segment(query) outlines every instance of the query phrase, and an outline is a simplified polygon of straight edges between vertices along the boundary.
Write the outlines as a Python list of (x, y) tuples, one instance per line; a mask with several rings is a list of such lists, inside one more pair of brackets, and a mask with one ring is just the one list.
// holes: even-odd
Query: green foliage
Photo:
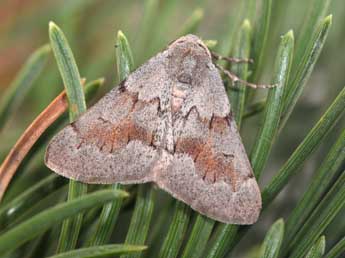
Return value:
[[(125, 242), (127, 244), (143, 244), (146, 240), (152, 217), (153, 210), (154, 206), (155, 194), (155, 189), (149, 185), (140, 185), (138, 188), (138, 192), (136, 202), (130, 224), (127, 234)], [(141, 254), (127, 254), (120, 257), (123, 258), (132, 258), (141, 257)]]
[(303, 257), (309, 246), (320, 237), (322, 233), (325, 229), (331, 222), (338, 213), (345, 205), (345, 175), (344, 170), (340, 177), (336, 181), (332, 187), (321, 201), (316, 207), (313, 212), (308, 218), (303, 225), (299, 231), (294, 237), (290, 245), (290, 250), (292, 250), (291, 257)]
[(319, 240), (312, 246), (305, 257), (306, 258), (321, 258), (323, 255), (325, 251), (325, 247), (326, 243), (325, 238), (324, 236), (321, 236)]
[(179, 201), (175, 201), (175, 212), (165, 239), (160, 251), (158, 257), (162, 258), (167, 257), (173, 258), (177, 257), (180, 248), (182, 244), (183, 239), (186, 232), (190, 217), (191, 209), (185, 204)]
[(345, 86), (325, 113), (318, 122), (310, 131), (288, 160), (274, 177), (269, 185), (263, 190), (262, 194), (264, 205), (266, 205), (272, 201), (286, 184), (290, 178), (294, 175), (303, 164), (303, 163), (312, 153), (334, 126), (341, 116), (345, 111)]
[(146, 247), (144, 246), (140, 246), (122, 245), (114, 244), (112, 245), (105, 245), (101, 246), (93, 247), (78, 249), (71, 251), (52, 256), (48, 257), (51, 258), (92, 258), (103, 257), (111, 255), (118, 255), (126, 253), (133, 253), (142, 251), (146, 249)]
[(283, 101), (283, 97), (286, 90), (286, 84), (288, 83), (289, 75), (292, 59), (292, 55), (294, 47), (294, 41), (293, 32), (289, 31), (286, 35), (283, 36), (278, 50), (275, 66), (273, 84), (278, 85), (272, 89), (271, 88), (267, 97), (265, 110), (264, 114), (263, 123), (258, 133), (251, 155), (251, 161), (255, 176), (259, 178), (269, 155), (272, 146), (277, 134), (282, 110)]
[(307, 48), (307, 52), (304, 48), (300, 62), (296, 64), (293, 75), (294, 80), (292, 80), (285, 94), (285, 101), (283, 111), (284, 111), (283, 118), (281, 125), (283, 127), (288, 119), (300, 96), (306, 83), (310, 76), (316, 62), (320, 54), (328, 34), (328, 32), (332, 23), (332, 16), (330, 15), (325, 18), (318, 27)]
[(134, 68), (134, 63), (131, 49), (130, 49), (128, 41), (122, 31), (119, 31), (117, 35), (117, 43), (116, 48), (117, 46), (116, 53), (117, 67), (117, 71), (119, 76), (119, 80), (122, 81), (127, 77)]
[[(231, 103), (233, 112), (234, 112), (236, 122), (239, 129), (241, 126), (242, 119), (245, 106), (246, 86), (238, 82), (235, 83), (236, 88), (232, 87), (228, 87), (228, 91), (229, 99)], [(250, 57), (251, 30), (252, 30), (249, 20), (245, 20), (242, 25), (240, 29), (239, 34), (236, 45), (234, 47), (234, 56), (245, 59), (251, 58)], [(232, 67), (233, 72), (238, 76), (244, 80), (248, 79), (248, 63), (242, 64), (234, 64)]]
[(341, 257), (342, 253), (343, 255), (345, 251), (345, 237), (344, 237), (335, 245), (334, 246), (325, 257), (328, 258), (334, 258)]
[(86, 104), (84, 96), (83, 89), (80, 76), (79, 71), (72, 52), (65, 36), (61, 30), (57, 25), (50, 21), (49, 26), (49, 34), (51, 45), (64, 85), (66, 89), (66, 93), (68, 98), (69, 106), (70, 121), (73, 122), (78, 116), (86, 111)]
[(42, 198), (47, 194), (64, 184), (64, 180), (61, 178), (54, 174), (53, 174), (38, 182), (30, 188), (11, 200), (10, 202), (2, 206), (0, 210), (0, 225), (4, 228), (6, 224), (10, 223), (20, 216), (34, 203), (38, 201)]
[(15, 112), (17, 107), (21, 104), (24, 99), (25, 95), (29, 92), (30, 88), (33, 84), (36, 79), (40, 74), (46, 62), (47, 57), (51, 50), (49, 45), (44, 45), (38, 49), (31, 55), (18, 73), (18, 74), (9, 87), (6, 92), (2, 95), (0, 105), (0, 131), (6, 122)]
[[(122, 199), (118, 199), (113, 202), (104, 205), (98, 221), (96, 230), (94, 232), (91, 236), (90, 240), (85, 244), (89, 246), (100, 245), (109, 242), (110, 238), (115, 226), (115, 224), (117, 221), (121, 206), (122, 206)], [(111, 186), (111, 189), (118, 190), (123, 188), (119, 185), (119, 184), (115, 184)]]
[[(73, 54), (63, 33), (60, 28), (56, 26), (53, 22), (49, 22), (49, 33), (51, 44), (58, 67), (65, 86), (67, 96), (69, 105), (69, 112), (70, 122), (75, 121), (78, 117), (78, 116), (86, 111), (86, 104), (80, 77), (78, 69)], [(82, 223), (82, 214), (78, 214), (75, 218), (65, 220), (62, 226), (60, 238), (57, 250), (58, 253), (68, 250), (74, 249), (77, 243), (79, 233)], [(69, 186), (68, 201), (72, 200), (79, 197), (87, 192), (87, 185), (76, 181), (70, 180)]]
[(274, 223), (266, 234), (265, 239), (262, 245), (261, 250), (261, 258), (277, 258), (279, 254), (280, 248), (283, 241), (284, 233), (284, 220), (280, 219)]
[(299, 230), (303, 224), (306, 219), (310, 214), (321, 199), (323, 194), (325, 193), (332, 183), (333, 180), (337, 177), (337, 173), (342, 164), (345, 159), (345, 129), (341, 134), (336, 142), (332, 147), (328, 154), (319, 168), (316, 172), (308, 188), (304, 194), (291, 213), (288, 219), (286, 229), (286, 239), (289, 240), (293, 239), (295, 235)]
[(183, 258), (190, 258), (188, 257), (195, 258), (202, 257), (202, 254), (205, 247), (208, 239), (212, 231), (212, 229), (214, 225), (214, 221), (209, 218), (206, 217), (201, 215), (198, 215), (187, 243), (182, 255)]
[(195, 33), (202, 19), (204, 14), (202, 9), (199, 8), (194, 11), (182, 27), (181, 31), (179, 35), (180, 36), (187, 35), (185, 34), (191, 33)]
[[(47, 105), (63, 84), (67, 94), (70, 123), (86, 110), (86, 102), (94, 98), (105, 79), (86, 82), (84, 88), (80, 73), (91, 79), (104, 75), (110, 83), (123, 81), (136, 68), (178, 36), (190, 33), (205, 35), (208, 47), (226, 55), (255, 59), (253, 64), (244, 63), (228, 65), (223, 61), (218, 62), (243, 79), (256, 83), (260, 80), (268, 80), (277, 86), (271, 89), (253, 91), (237, 81), (234, 86), (224, 78), (235, 119), (247, 149), (251, 149), (250, 160), (257, 179), (264, 176), (269, 181), (262, 189), (263, 209), (261, 227), (230, 225), (219, 223), (197, 213), (185, 204), (163, 193), (153, 185), (125, 186), (118, 184), (107, 186), (90, 186), (62, 178), (44, 168), (42, 156), (48, 140), (68, 119), (64, 115), (41, 138), (19, 168), (5, 198), (0, 204), (0, 257), (122, 257), (199, 258), (226, 258), (243, 238), (262, 242), (259, 248), (252, 248), (251, 241), (244, 242), (236, 251), (246, 258), (250, 249), (253, 257), (272, 258), (323, 257), (332, 258), (341, 257), (345, 251), (344, 231), (339, 227), (334, 230), (330, 225), (340, 223), (338, 219), (345, 210), (345, 132), (342, 117), (345, 111), (345, 88), (336, 87), (342, 79), (342, 72), (337, 73), (336, 65), (315, 77), (323, 63), (332, 64), (341, 54), (340, 48), (329, 49), (328, 44), (336, 45), (336, 38), (331, 34), (332, 16), (328, 14), (331, 7), (334, 12), (334, 27), (338, 29), (340, 4), (330, 0), (308, 0), (294, 5), (291, 1), (253, 0), (235, 1), (223, 11), (224, 1), (160, 1), (156, 0), (134, 1), (107, 1), (100, 5), (94, 0), (64, 1), (64, 10), (55, 15), (56, 3), (47, 11), (42, 25), (28, 13), (27, 25), (21, 21), (22, 28), (45, 27), (44, 38), (47, 38), (46, 27), (49, 19), (57, 20), (61, 28), (51, 22), (49, 26), (50, 46), (46, 45), (33, 52), (9, 85), (0, 98), (0, 129), (11, 128), (1, 131), (0, 156), (4, 156), (15, 140), (9, 137), (12, 127), (17, 134), (24, 130), (15, 122), (26, 116), (22, 110), (26, 109), (33, 119), (36, 115), (30, 107), (37, 102), (41, 106)], [(294, 177), (301, 178), (307, 167), (312, 167), (309, 179), (305, 179), (293, 195), (299, 200), (292, 200), (285, 194), (280, 198), (286, 207), (283, 214), (271, 207), (267, 209)], [(321, 94), (326, 97), (309, 108), (307, 98), (312, 98), (308, 86), (312, 80), (312, 85), (321, 84), (325, 90)], [(20, 30), (14, 30), (0, 46), (18, 41), (16, 34)], [(211, 9), (219, 16), (224, 11), (229, 17), (216, 17), (217, 26), (212, 26)], [(44, 66), (52, 49), (57, 64)], [(288, 31), (292, 23), (297, 34), (295, 41), (293, 30)], [(265, 239), (258, 228), (265, 228)], [(306, 124), (296, 126), (296, 121), (302, 121)], [(328, 79), (315, 80), (329, 75)], [(309, 115), (310, 109), (318, 111)], [(291, 140), (294, 145), (284, 145)], [(313, 155), (317, 150), (318, 160)], [(115, 35), (117, 44), (112, 43)], [(223, 26), (220, 21), (228, 21)]]
[(255, 29), (255, 34), (253, 44), (253, 57), (255, 61), (254, 68), (253, 78), (256, 80), (258, 79), (260, 71), (262, 70), (262, 66), (263, 60), (267, 45), (267, 41), (269, 33), (271, 20), (272, 6), (272, 0), (264, 0), (260, 2), (262, 6), (261, 9), (261, 14), (258, 19), (257, 25)]
[(111, 190), (103, 190), (76, 199), (56, 206), (38, 214), (9, 230), (0, 236), (0, 253), (8, 252), (13, 250), (17, 247), (38, 235), (54, 225), (55, 223), (60, 222), (64, 219), (79, 213), (81, 211), (110, 201), (116, 198), (121, 198), (129, 196), (126, 192)]

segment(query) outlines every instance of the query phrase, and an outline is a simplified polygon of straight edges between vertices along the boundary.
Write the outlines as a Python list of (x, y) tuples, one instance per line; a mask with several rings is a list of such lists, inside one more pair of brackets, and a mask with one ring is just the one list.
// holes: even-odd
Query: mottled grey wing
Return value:
[(117, 182), (124, 183), (139, 183), (146, 182), (151, 180), (150, 172), (153, 164), (158, 158), (158, 152), (153, 144), (155, 132), (161, 122), (158, 113), (162, 106), (161, 101), (164, 97), (168, 81), (166, 78), (164, 53), (161, 53), (147, 62), (128, 77), (127, 81), (123, 82), (118, 88), (113, 89), (76, 121), (66, 127), (54, 137), (47, 148), (45, 160), (47, 166), (57, 173), (66, 177), (88, 183), (97, 183), (108, 184)]
[[(210, 124), (210, 129), (208, 124), (200, 121), (196, 111), (192, 111), (189, 116), (184, 129), (177, 140), (175, 154), (171, 156), (167, 169), (157, 174), (155, 180), (159, 186), (169, 192), (176, 198), (188, 204), (195, 210), (212, 218), (225, 223), (238, 224), (253, 224), (258, 218), (261, 207), (261, 197), (259, 188), (253, 175), (251, 167), (235, 125), (229, 118), (213, 118)], [(200, 135), (191, 135), (190, 131), (191, 127), (195, 128), (196, 123), (200, 130)]]
[[(167, 168), (155, 174), (155, 182), (178, 199), (183, 201), (199, 212), (219, 221), (234, 224), (253, 224), (258, 218), (261, 207), (261, 196), (259, 188), (253, 174), (252, 169), (233, 118), (230, 112), (230, 105), (219, 73), (210, 60), (200, 74), (197, 82), (191, 82), (190, 90), (193, 91), (177, 107), (174, 120), (174, 154), (166, 153)], [(176, 81), (175, 85), (177, 93), (181, 87)]]

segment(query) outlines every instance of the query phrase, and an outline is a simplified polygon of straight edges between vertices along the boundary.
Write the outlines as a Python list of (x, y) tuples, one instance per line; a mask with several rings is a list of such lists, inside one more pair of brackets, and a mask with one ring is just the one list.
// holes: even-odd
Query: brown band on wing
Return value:
[(135, 140), (139, 140), (147, 144), (147, 145), (151, 145), (153, 137), (153, 134), (142, 128), (138, 126), (129, 118), (128, 118), (115, 125), (108, 123), (110, 122), (105, 122), (94, 127), (89, 130), (83, 135), (81, 135), (82, 141), (80, 145), (85, 143), (88, 144), (93, 144), (97, 146), (101, 151), (109, 152), (110, 153), (118, 150), (124, 147), (131, 141)]
[[(175, 147), (175, 153), (185, 153), (191, 156), (195, 163), (196, 172), (208, 183), (213, 183), (220, 180), (231, 184), (234, 191), (237, 191), (241, 175), (236, 170), (233, 161), (234, 157), (233, 155), (229, 155), (222, 153), (216, 152), (214, 144), (211, 135), (215, 133), (220, 135), (228, 133), (229, 124), (226, 118), (213, 116), (211, 120), (206, 124), (209, 124), (209, 135), (207, 135), (203, 138), (178, 138)], [(200, 120), (200, 122), (205, 123), (205, 121)]]
[[(99, 122), (91, 126), (86, 132), (82, 133), (78, 129), (75, 124), (71, 124), (76, 131), (81, 139), (80, 145), (76, 147), (79, 148), (83, 144), (90, 144), (95, 145), (102, 151), (106, 152), (111, 153), (120, 149), (126, 146), (130, 141), (137, 140), (141, 141), (148, 145), (152, 145), (153, 141), (154, 133), (149, 131), (135, 123), (132, 114), (137, 111), (143, 108), (147, 105), (151, 104), (155, 104), (160, 99), (156, 100), (156, 99), (149, 102), (143, 101), (138, 101), (137, 95), (131, 94), (128, 92), (123, 92), (121, 98), (121, 102), (125, 103), (131, 100), (132, 106), (130, 113), (123, 119), (116, 124), (114, 124), (107, 120), (101, 117), (98, 118)], [(157, 109), (159, 109), (159, 105), (157, 105)]]
[(205, 144), (207, 145), (204, 145), (195, 162), (196, 171), (199, 172), (200, 176), (207, 182), (212, 183), (216, 182), (219, 173), (221, 173), (220, 167), (221, 165), (217, 159), (212, 151), (212, 146), (211, 148), (210, 144)]
[(194, 138), (178, 138), (175, 147), (175, 152), (178, 153), (185, 153), (189, 154), (192, 158), (194, 160), (196, 160), (197, 157), (202, 150), (205, 143), (202, 139)]
[(227, 118), (219, 117), (213, 117), (210, 128), (212, 130), (216, 133), (220, 134), (224, 134), (227, 130), (227, 128), (229, 128), (228, 120)]
[(233, 191), (237, 191), (237, 185), (238, 179), (237, 174), (233, 165), (233, 160), (232, 162), (233, 157), (229, 156), (225, 156), (224, 154), (220, 153), (215, 153), (211, 145), (209, 144), (205, 144), (203, 150), (199, 154), (195, 162), (196, 171), (199, 171), (200, 174), (206, 182), (213, 183), (220, 180), (231, 184)]
[(145, 143), (148, 145), (152, 145), (153, 141), (153, 133), (137, 125), (131, 120), (128, 124), (128, 142), (134, 140), (140, 140), (140, 141)]

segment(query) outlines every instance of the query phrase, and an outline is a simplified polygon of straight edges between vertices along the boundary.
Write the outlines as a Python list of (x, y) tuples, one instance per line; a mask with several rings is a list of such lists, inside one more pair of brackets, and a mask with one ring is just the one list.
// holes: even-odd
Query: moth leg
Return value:
[(243, 58), (229, 57), (225, 57), (218, 54), (214, 52), (211, 52), (212, 58), (216, 60), (216, 61), (223, 60), (232, 63), (254, 63), (254, 60), (250, 58)]
[(235, 82), (239, 82), (245, 85), (246, 86), (256, 89), (259, 88), (273, 88), (277, 86), (277, 84), (257, 84), (251, 83), (241, 79), (236, 75), (228, 70), (217, 64), (214, 65), (227, 76), (232, 82), (232, 86), (235, 87)]

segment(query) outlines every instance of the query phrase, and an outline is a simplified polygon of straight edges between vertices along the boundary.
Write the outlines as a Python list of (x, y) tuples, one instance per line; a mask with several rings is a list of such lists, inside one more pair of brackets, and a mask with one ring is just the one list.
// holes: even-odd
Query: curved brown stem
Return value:
[(47, 106), (29, 126), (24, 132), (13, 147), (1, 165), (0, 170), (0, 202), (9, 184), (17, 169), (27, 154), (38, 139), (46, 130), (49, 126), (57, 120), (68, 108), (68, 104), (65, 92), (62, 92)]

